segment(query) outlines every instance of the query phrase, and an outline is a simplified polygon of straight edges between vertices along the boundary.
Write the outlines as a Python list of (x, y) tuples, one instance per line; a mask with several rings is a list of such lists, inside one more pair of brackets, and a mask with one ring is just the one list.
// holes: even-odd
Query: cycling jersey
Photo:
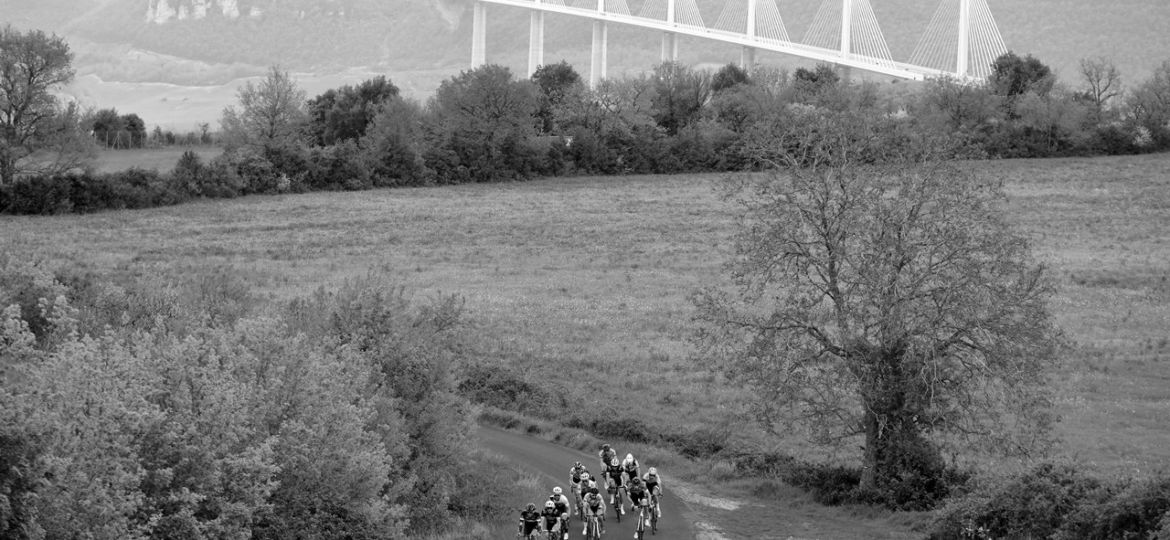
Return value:
[(581, 473), (587, 472), (587, 469), (583, 467), (578, 468), (574, 467), (570, 469), (570, 480), (573, 485), (579, 485), (581, 481)]
[(526, 510), (521, 512), (522, 534), (526, 536), (537, 530), (540, 524), (541, 514), (535, 511), (530, 512)]
[(652, 475), (648, 473), (643, 477), (647, 490), (652, 493), (659, 487), (659, 477), (656, 475)]
[(623, 470), (621, 466), (612, 466), (612, 465), (606, 468), (606, 475), (611, 479), (611, 483), (619, 487), (622, 486), (622, 482)]
[(616, 458), (616, 451), (612, 449), (608, 451), (600, 451), (599, 456), (601, 463), (603, 467), (608, 467), (612, 460), (612, 459)]
[(554, 502), (556, 510), (562, 514), (566, 514), (569, 513), (569, 502), (567, 497), (563, 494), (559, 496), (559, 500), (555, 500)]
[(604, 501), (599, 495), (591, 494), (585, 498), (585, 511), (587, 515), (604, 516)]
[(557, 525), (560, 520), (562, 512), (560, 512), (555, 508), (547, 508), (542, 511), (541, 516), (544, 520), (545, 526), (545, 530), (553, 530)]
[(629, 487), (628, 494), (630, 500), (635, 506), (639, 506), (642, 504), (642, 500), (646, 498), (648, 494), (645, 488), (637, 485)]

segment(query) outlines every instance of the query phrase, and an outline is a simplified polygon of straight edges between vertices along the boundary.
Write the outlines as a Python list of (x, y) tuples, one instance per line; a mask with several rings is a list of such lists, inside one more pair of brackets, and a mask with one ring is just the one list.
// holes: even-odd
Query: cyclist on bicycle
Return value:
[(631, 512), (635, 511), (640, 507), (649, 505), (649, 494), (644, 486), (641, 478), (635, 477), (632, 481), (628, 490), (628, 494), (631, 504)]
[(564, 536), (567, 540), (569, 533), (570, 504), (567, 498), (563, 493), (562, 488), (558, 487), (553, 488), (553, 493), (550, 497), (550, 502), (554, 502), (554, 507), (561, 515), (561, 530)]
[(546, 532), (556, 531), (560, 529), (562, 521), (562, 513), (557, 510), (556, 504), (551, 500), (545, 502), (544, 509), (541, 514), (543, 527), (541, 531)]
[(605, 504), (594, 482), (593, 487), (587, 488), (583, 499), (584, 513), (583, 519), (584, 525), (583, 534), (587, 534), (588, 522), (588, 518), (597, 516), (600, 530), (600, 534), (604, 535), (605, 509)]
[(642, 478), (645, 483), (647, 491), (653, 496), (659, 498), (655, 510), (659, 517), (661, 517), (661, 511), (660, 507), (661, 503), (660, 498), (662, 491), (661, 479), (660, 478), (655, 467), (650, 467), (647, 472)]
[(521, 511), (521, 517), (519, 527), (519, 531), (522, 538), (527, 538), (539, 529), (541, 520), (541, 513), (537, 511), (536, 505), (529, 502), (525, 510)]
[(600, 452), (599, 450), (600, 467), (604, 471), (611, 461), (617, 457), (616, 451), (612, 449), (610, 445), (607, 443), (602, 445)]
[[(605, 471), (606, 483), (606, 487), (610, 494), (610, 505), (615, 504), (614, 496), (618, 490), (622, 488), (623, 484), (623, 470), (617, 458), (613, 457)], [(620, 505), (617, 510), (624, 514), (624, 509)]]
[(634, 458), (632, 454), (627, 454), (622, 464), (623, 471), (627, 474), (627, 478), (631, 481), (636, 478), (640, 478), (638, 472), (639, 464)]
[(581, 491), (585, 481), (587, 481), (589, 474), (585, 467), (578, 461), (570, 470), (570, 487), (575, 497), (575, 502), (579, 504), (581, 497)]

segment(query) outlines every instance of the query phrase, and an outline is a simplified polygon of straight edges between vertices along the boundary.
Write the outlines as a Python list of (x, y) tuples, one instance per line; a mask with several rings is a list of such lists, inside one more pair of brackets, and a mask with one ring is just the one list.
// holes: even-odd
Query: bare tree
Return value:
[(780, 167), (764, 179), (744, 179), (727, 193), (743, 210), (730, 269), (737, 292), (708, 289), (695, 296), (701, 327), (699, 344), (711, 360), (758, 393), (760, 418), (773, 430), (801, 429), (815, 443), (842, 445), (859, 437), (864, 441), (862, 488), (886, 488), (909, 477), (936, 478), (946, 467), (939, 450), (949, 441), (983, 441), (1000, 450), (1024, 454), (1043, 447), (1049, 422), (1045, 369), (1053, 363), (1059, 342), (1045, 304), (1050, 288), (1041, 267), (1031, 261), (1028, 242), (1011, 228), (998, 209), (1004, 195), (998, 182), (976, 177), (956, 164), (936, 160), (928, 147), (892, 162), (873, 162), (889, 141), (845, 116), (820, 116), (793, 127), (777, 142)]
[(56, 173), (84, 165), (93, 159), (93, 144), (80, 134), (80, 113), (74, 105), (62, 107), (52, 92), (72, 80), (74, 72), (71, 66), (72, 54), (63, 38), (36, 30), (21, 32), (9, 25), (0, 29), (0, 184), (12, 183), (19, 175)]
[(1112, 61), (1103, 57), (1091, 59), (1087, 58), (1080, 61), (1081, 74), (1087, 87), (1083, 94), (1094, 107), (1097, 121), (1101, 120), (1103, 112), (1107, 109), (1110, 101), (1122, 93), (1122, 85), (1120, 72)]
[(304, 137), (304, 128), (307, 117), (306, 108), (306, 93), (292, 79), (289, 73), (273, 66), (264, 80), (255, 85), (249, 80), (237, 93), (240, 110), (231, 105), (224, 110), (221, 123), (225, 145), (229, 148), (247, 146), (262, 150), (285, 147), (301, 142)]

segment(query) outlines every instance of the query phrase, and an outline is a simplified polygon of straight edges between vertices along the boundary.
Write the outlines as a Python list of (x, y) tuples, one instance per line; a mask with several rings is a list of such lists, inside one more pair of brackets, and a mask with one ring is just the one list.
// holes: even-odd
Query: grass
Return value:
[(172, 170), (184, 152), (193, 150), (206, 163), (222, 153), (222, 149), (214, 146), (194, 146), (190, 147), (175, 146), (171, 147), (117, 150), (107, 149), (99, 151), (98, 159), (95, 168), (98, 172), (118, 172), (133, 167), (152, 169), (162, 172), (168, 172)]
[[(390, 275), (422, 298), (450, 292), (462, 295), (480, 334), (482, 354), (508, 362), (532, 379), (563, 389), (571, 402), (594, 411), (633, 416), (676, 433), (717, 425), (742, 442), (753, 429), (744, 409), (751, 397), (691, 361), (689, 293), (699, 287), (727, 282), (720, 263), (729, 255), (732, 210), (717, 199), (712, 187), (723, 178), (715, 175), (549, 178), (525, 183), (263, 197), (201, 202), (171, 208), (77, 216), (0, 218), (0, 249), (123, 276), (165, 273), (180, 275), (228, 265), (270, 299), (288, 298), (370, 273)], [(1060, 453), (1105, 473), (1142, 474), (1170, 463), (1170, 323), (1170, 154), (1135, 157), (977, 162), (971, 166), (1005, 178), (1011, 216), (1033, 239), (1037, 258), (1048, 266), (1059, 288), (1052, 307), (1057, 320), (1075, 346), (1054, 381), (1058, 390)], [(772, 447), (808, 456), (820, 453), (794, 440), (766, 441)]]

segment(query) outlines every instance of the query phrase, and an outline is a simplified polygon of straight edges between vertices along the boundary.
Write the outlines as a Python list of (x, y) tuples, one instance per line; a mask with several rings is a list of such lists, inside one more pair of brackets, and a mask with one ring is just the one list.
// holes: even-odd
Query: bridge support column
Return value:
[(743, 46), (741, 50), (741, 67), (746, 71), (750, 73), (756, 62), (756, 48), (748, 46)]
[(842, 20), (840, 44), (840, 51), (842, 58), (850, 58), (851, 50), (852, 10), (852, 4), (853, 0), (842, 0)]
[(486, 64), (486, 12), (485, 3), (476, 0), (473, 4), (472, 45), (472, 53), (471, 66), (473, 69)]
[(960, 0), (960, 5), (957, 54), (956, 72), (959, 78), (963, 79), (968, 76), (969, 45), (970, 15), (970, 0)]
[(544, 64), (543, 52), (544, 38), (544, 12), (539, 10), (532, 10), (530, 17), (530, 40), (529, 49), (528, 72), (529, 77), (534, 74), (538, 67)]
[(593, 26), (591, 58), (590, 73), (589, 83), (591, 88), (596, 88), (599, 82), (607, 77), (606, 73), (607, 65), (607, 24), (603, 21), (594, 21)]
[(664, 62), (676, 62), (678, 59), (678, 37), (676, 33), (670, 32), (664, 32), (662, 38), (661, 61)]

